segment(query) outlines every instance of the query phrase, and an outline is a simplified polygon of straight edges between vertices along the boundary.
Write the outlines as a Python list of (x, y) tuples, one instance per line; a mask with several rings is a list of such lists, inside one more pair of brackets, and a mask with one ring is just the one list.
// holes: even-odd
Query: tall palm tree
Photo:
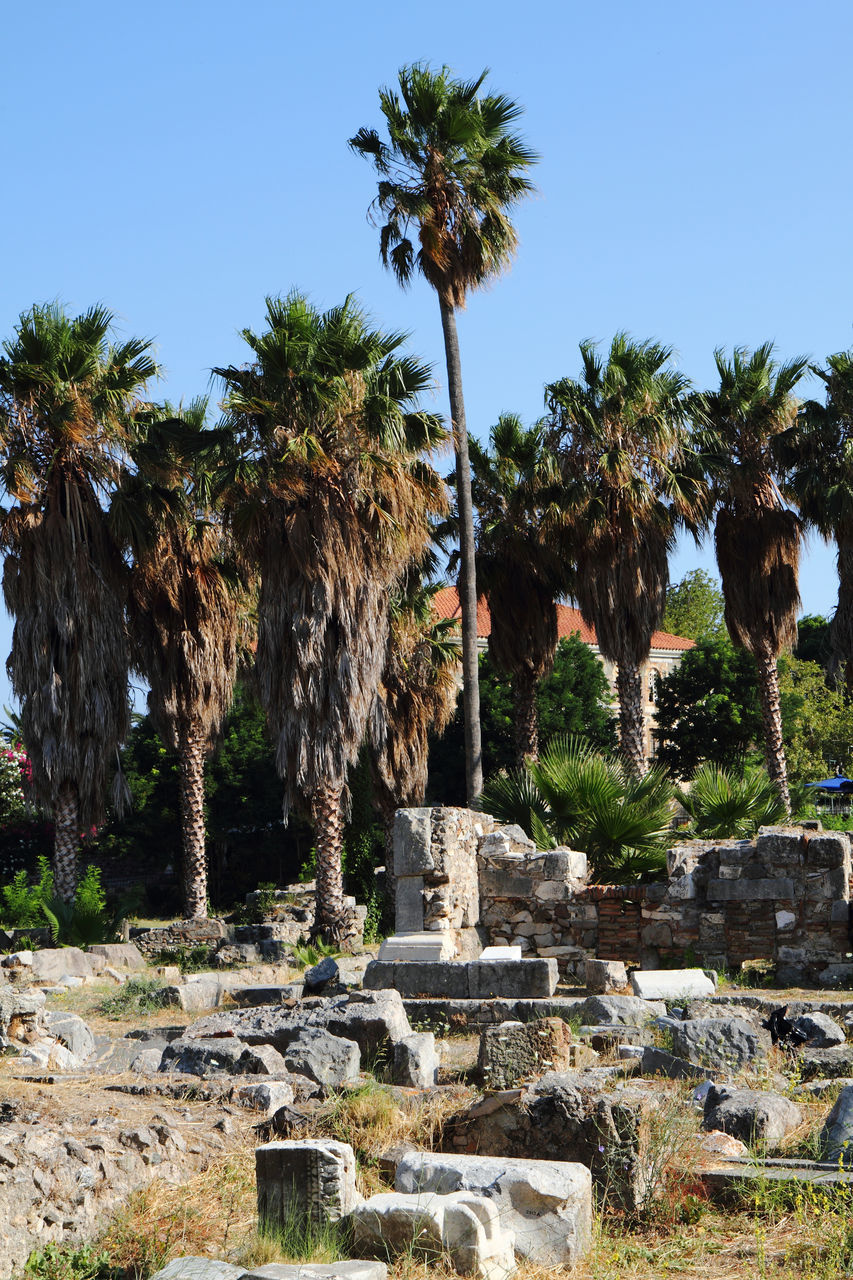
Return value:
[(167, 403), (144, 417), (144, 430), (132, 451), (132, 468), (125, 472), (110, 509), (115, 527), (123, 532), (132, 554), (128, 607), (132, 664), (149, 683), (148, 707), (157, 732), (179, 757), (185, 915), (188, 919), (207, 916), (207, 868), (204, 805), (204, 759), (213, 751), (231, 702), (238, 661), (244, 594), (231, 562), (221, 521), (210, 505), (211, 466), (204, 449), (212, 433), (204, 430), (208, 402), (201, 397), (176, 410)]
[(488, 597), (491, 622), (488, 651), (496, 668), (512, 677), (517, 765), (538, 755), (538, 721), (536, 699), (537, 684), (552, 669), (558, 641), (557, 599), (571, 587), (570, 561), (563, 514), (559, 504), (559, 470), (555, 456), (545, 443), (542, 424), (525, 429), (517, 415), (503, 414), (490, 433), (490, 450), (472, 438), (469, 443), (473, 475), (472, 490), (477, 513), (476, 532), (478, 589)]
[(664, 613), (668, 580), (668, 555), (681, 525), (694, 528), (701, 517), (706, 489), (685, 429), (686, 378), (668, 366), (672, 349), (651, 341), (636, 342), (621, 332), (614, 337), (605, 362), (592, 342), (581, 343), (582, 380), (566, 378), (545, 387), (550, 416), (550, 437), (561, 456), (567, 516), (571, 526), (577, 564), (574, 593), (585, 621), (594, 628), (602, 655), (617, 665), (616, 683), (620, 712), (620, 751), (628, 769), (639, 777), (646, 767), (640, 667), (649, 655), (652, 635)]
[(778, 436), (776, 454), (784, 474), (786, 489), (794, 499), (804, 520), (837, 545), (838, 601), (830, 632), (833, 664), (843, 666), (848, 694), (853, 694), (853, 350), (828, 356), (825, 369), (811, 365), (811, 370), (826, 384), (826, 403), (808, 401), (802, 408), (793, 425)]
[(777, 463), (774, 452), (776, 439), (793, 425), (799, 404), (792, 393), (809, 364), (804, 357), (780, 364), (773, 359), (774, 344), (768, 342), (752, 352), (736, 347), (730, 361), (720, 348), (715, 353), (720, 389), (702, 394), (695, 402), (696, 415), (702, 429), (715, 511), (715, 547), (723, 589), (725, 621), (733, 642), (755, 655), (764, 729), (767, 770), (791, 813), (781, 721), (777, 661), (779, 653), (796, 642), (796, 620), (799, 607), (798, 574), (801, 527), (798, 515), (787, 506), (776, 480)]
[(33, 768), (33, 782), (38, 798), (52, 810), (55, 822), (54, 877), (56, 892), (66, 901), (74, 900), (79, 833), (101, 821), (108, 780), (129, 725), (127, 644), (124, 617), (126, 568), (107, 524), (104, 505), (132, 435), (132, 421), (144, 383), (157, 372), (147, 340), (133, 339), (113, 345), (111, 313), (99, 306), (71, 319), (58, 305), (43, 305), (23, 314), (0, 359), (0, 477), (10, 504), (0, 515), (0, 546), (7, 554), (3, 582), (6, 603), (15, 620), (9, 670), (12, 687), (21, 704), (21, 730)]
[[(471, 82), (454, 79), (447, 66), (436, 72), (419, 63), (398, 71), (399, 90), (380, 89), (380, 105), (389, 134), (386, 142), (375, 129), (361, 128), (348, 145), (373, 162), (379, 177), (378, 194), (371, 210), (376, 222), (381, 222), (380, 255), (405, 288), (418, 270), (438, 294), (444, 341), (456, 461), (460, 548), (460, 599), (462, 611), (463, 684), (466, 756), (466, 784), (469, 803), (482, 791), (476, 616), (477, 597), (471, 485), (456, 310), (464, 306), (467, 294), (507, 269), (518, 241), (507, 211), (533, 188), (526, 173), (537, 157), (510, 128), (523, 110), (504, 94), (480, 93), (487, 71)], [(409, 234), (412, 227), (417, 231), (417, 251)]]
[(421, 554), (429, 538), (429, 514), (444, 510), (445, 490), (437, 475), (421, 455), (445, 437), (437, 417), (416, 410), (417, 399), (429, 385), (429, 368), (398, 352), (404, 336), (374, 331), (352, 299), (322, 315), (295, 291), (285, 299), (268, 299), (265, 333), (242, 332), (255, 357), (250, 367), (215, 369), (225, 381), (227, 421), (234, 435), (237, 459), (223, 486), (234, 530), (260, 574), (257, 663), (260, 693), (275, 744), (277, 768), (285, 783), (285, 813), (296, 799), (305, 800), (313, 817), (317, 855), (316, 933), (342, 945), (352, 932), (343, 905), (341, 854), (347, 772), (357, 757), (375, 704), (386, 651), (390, 592), (412, 559)]

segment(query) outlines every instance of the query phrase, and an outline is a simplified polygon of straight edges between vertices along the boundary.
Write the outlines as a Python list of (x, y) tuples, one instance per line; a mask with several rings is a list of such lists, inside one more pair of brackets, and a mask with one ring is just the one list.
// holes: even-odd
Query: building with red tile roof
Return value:
[[(686, 651), (696, 646), (693, 640), (660, 631), (654, 631), (648, 660), (643, 669), (645, 735), (647, 756), (651, 758), (654, 753), (655, 701), (657, 682), (671, 672), (678, 664)], [(616, 704), (615, 678), (616, 672), (614, 664), (605, 659), (599, 650), (594, 629), (585, 622), (578, 610), (566, 605), (558, 604), (558, 635), (560, 639), (576, 635), (591, 648), (594, 654), (602, 663)], [(436, 615), (441, 618), (462, 618), (457, 588), (449, 585), (440, 589), (434, 597), (433, 604)], [(485, 651), (491, 629), (491, 620), (488, 603), (484, 596), (478, 600), (477, 615), (478, 648)]]

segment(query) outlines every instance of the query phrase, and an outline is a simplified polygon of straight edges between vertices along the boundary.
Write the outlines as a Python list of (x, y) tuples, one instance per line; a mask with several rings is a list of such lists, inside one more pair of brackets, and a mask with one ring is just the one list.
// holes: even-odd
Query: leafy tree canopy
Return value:
[(847, 702), (843, 690), (827, 686), (823, 669), (819, 663), (788, 656), (779, 661), (779, 674), (785, 746), (790, 776), (793, 782), (810, 782), (832, 775), (838, 766), (845, 772), (853, 766), (853, 705)]
[(721, 588), (713, 577), (699, 568), (687, 573), (679, 583), (670, 586), (667, 591), (665, 611), (661, 625), (662, 629), (671, 634), (696, 640), (717, 640), (725, 638), (726, 632), (723, 616), (724, 603)]
[(818, 663), (826, 670), (832, 656), (831, 635), (831, 620), (821, 615), (804, 615), (797, 623), (798, 638), (793, 651), (795, 657), (805, 661)]
[[(553, 671), (539, 683), (537, 694), (540, 741), (543, 747), (559, 734), (583, 735), (596, 750), (610, 752), (616, 748), (616, 726), (610, 690), (602, 665), (576, 633), (559, 641)], [(487, 654), (480, 656), (480, 679), (484, 772), (487, 777), (514, 766), (515, 756), (511, 678), (497, 673)], [(464, 751), (461, 717), (458, 710), (442, 739), (432, 741), (430, 750), (428, 798), (446, 804), (465, 804), (463, 763)]]
[(687, 652), (677, 667), (659, 682), (656, 713), (659, 744), (656, 760), (675, 778), (689, 779), (704, 761), (730, 769), (741, 767), (753, 745), (761, 740), (762, 722), (758, 698), (754, 659), (746, 650), (735, 650), (728, 638), (699, 640), (696, 648)]

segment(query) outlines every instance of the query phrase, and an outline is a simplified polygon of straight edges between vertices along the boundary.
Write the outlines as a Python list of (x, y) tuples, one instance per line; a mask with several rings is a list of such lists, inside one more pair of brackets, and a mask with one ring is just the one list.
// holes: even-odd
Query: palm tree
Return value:
[(132, 664), (149, 683), (148, 707), (155, 727), (166, 745), (177, 751), (179, 760), (185, 914), (188, 919), (207, 916), (207, 871), (204, 802), (204, 759), (213, 751), (231, 702), (238, 661), (243, 598), (233, 565), (229, 564), (223, 525), (209, 504), (210, 462), (203, 451), (212, 434), (204, 430), (208, 402), (201, 397), (176, 411), (168, 403), (144, 417), (145, 429), (132, 451), (133, 470), (126, 471), (111, 508), (114, 525), (123, 531), (133, 557), (128, 604)]
[(685, 426), (685, 377), (668, 367), (672, 349), (650, 341), (637, 343), (621, 332), (614, 337), (605, 363), (591, 342), (581, 343), (582, 381), (565, 378), (546, 387), (552, 439), (560, 454), (565, 488), (565, 501), (577, 562), (574, 593), (585, 621), (594, 628), (601, 653), (617, 666), (616, 683), (620, 712), (620, 751), (629, 770), (638, 777), (646, 768), (640, 667), (649, 655), (652, 635), (663, 617), (668, 581), (668, 555), (680, 526), (697, 527), (706, 490), (696, 456), (687, 440)]
[(341, 851), (347, 774), (365, 737), (385, 661), (390, 593), (411, 560), (421, 554), (429, 538), (429, 513), (443, 511), (446, 492), (437, 475), (420, 454), (445, 438), (437, 417), (415, 410), (417, 399), (429, 384), (429, 368), (398, 352), (404, 336), (374, 331), (352, 299), (322, 315), (297, 293), (267, 301), (267, 332), (242, 332), (255, 357), (250, 367), (214, 370), (225, 379), (227, 421), (234, 434), (237, 459), (223, 486), (234, 531), (260, 575), (256, 664), (260, 693), (274, 740), (277, 768), (285, 783), (285, 814), (297, 798), (307, 802), (314, 821), (317, 858), (316, 932), (340, 946), (352, 932), (343, 905)]
[(797, 514), (787, 506), (776, 481), (775, 441), (794, 423), (799, 404), (792, 393), (809, 364), (804, 357), (780, 365), (773, 359), (774, 344), (766, 343), (751, 353), (745, 348), (736, 348), (730, 361), (720, 348), (714, 353), (721, 386), (695, 399), (695, 413), (702, 429), (715, 511), (715, 547), (723, 589), (725, 621), (733, 642), (755, 655), (764, 730), (767, 772), (782, 796), (787, 814), (791, 814), (781, 719), (777, 662), (778, 653), (796, 643), (796, 621), (799, 608), (798, 576), (801, 524)]
[(478, 514), (476, 528), (478, 590), (488, 597), (491, 622), (489, 653), (495, 668), (512, 677), (517, 765), (538, 755), (537, 685), (553, 666), (558, 641), (557, 600), (570, 586), (569, 560), (562, 540), (564, 520), (559, 505), (559, 472), (555, 456), (545, 445), (541, 423), (525, 429), (516, 415), (504, 414), (490, 432), (490, 451), (472, 438), (469, 443), (473, 474), (472, 491)]
[[(444, 340), (455, 451), (460, 539), (460, 598), (462, 610), (463, 690), (466, 755), (466, 786), (470, 803), (482, 790), (476, 619), (477, 598), (471, 485), (459, 346), (455, 313), (465, 305), (467, 294), (501, 273), (511, 261), (518, 241), (507, 211), (533, 188), (526, 174), (537, 157), (510, 128), (522, 113), (519, 105), (501, 94), (480, 93), (487, 71), (471, 82), (454, 79), (447, 66), (436, 72), (421, 64), (402, 67), (398, 74), (399, 90), (380, 89), (380, 104), (389, 135), (385, 142), (376, 130), (363, 128), (350, 140), (350, 147), (373, 162), (379, 177), (378, 194), (372, 208), (375, 221), (381, 221), (380, 256), (405, 288), (418, 270), (438, 294)], [(417, 230), (417, 251), (409, 235), (412, 226)]]
[(0, 545), (7, 554), (3, 583), (6, 604), (16, 621), (8, 667), (12, 687), (21, 704), (21, 730), (32, 764), (35, 794), (53, 813), (55, 824), (54, 871), (56, 893), (68, 903), (74, 899), (79, 832), (101, 822), (109, 777), (130, 724), (127, 690), (128, 654), (124, 615), (126, 568), (106, 521), (104, 503), (132, 434), (132, 420), (143, 385), (156, 371), (147, 340), (132, 339), (114, 346), (111, 341), (112, 315), (100, 306), (72, 319), (57, 305), (43, 305), (23, 314), (0, 362), (0, 476), (11, 505), (0, 514)]
[(828, 356), (826, 370), (812, 365), (811, 370), (826, 384), (826, 403), (807, 402), (790, 428), (777, 437), (776, 455), (785, 476), (785, 487), (796, 503), (804, 521), (816, 528), (826, 539), (833, 538), (837, 544), (838, 600), (830, 631), (833, 665), (844, 665), (847, 694), (853, 694), (853, 350)]
[(435, 619), (432, 603), (437, 587), (423, 584), (419, 573), (414, 573), (402, 585), (392, 602), (388, 652), (379, 689), (377, 711), (372, 728), (372, 768), (375, 798), (388, 826), (397, 808), (422, 805), (428, 780), (428, 748), (430, 734), (441, 735), (453, 717), (458, 691), (455, 677), (458, 661), (457, 642), (449, 635), (456, 625), (453, 619)]

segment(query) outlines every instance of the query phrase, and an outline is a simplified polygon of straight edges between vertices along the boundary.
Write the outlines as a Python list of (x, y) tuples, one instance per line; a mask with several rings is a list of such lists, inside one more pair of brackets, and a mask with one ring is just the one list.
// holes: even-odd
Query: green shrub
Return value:
[(128, 979), (119, 990), (104, 999), (98, 1007), (99, 1012), (111, 1020), (123, 1020), (150, 1013), (162, 1007), (161, 995), (164, 985), (156, 979), (140, 977)]
[(110, 1280), (116, 1274), (108, 1253), (95, 1251), (90, 1245), (61, 1247), (55, 1244), (48, 1244), (43, 1250), (33, 1251), (25, 1263), (24, 1276), (29, 1280)]

